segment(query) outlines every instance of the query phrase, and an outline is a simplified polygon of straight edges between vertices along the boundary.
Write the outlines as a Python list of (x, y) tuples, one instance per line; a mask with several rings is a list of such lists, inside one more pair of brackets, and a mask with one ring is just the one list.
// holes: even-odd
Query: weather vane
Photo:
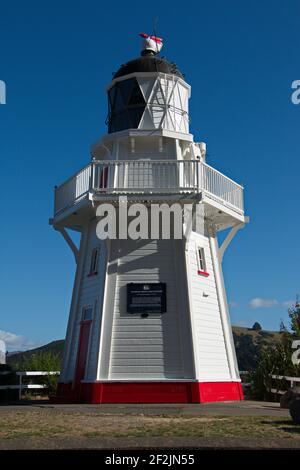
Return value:
[(154, 54), (158, 54), (161, 50), (163, 45), (163, 39), (156, 36), (152, 35), (151, 36), (145, 33), (141, 33), (138, 35), (143, 38), (142, 47), (142, 55)]

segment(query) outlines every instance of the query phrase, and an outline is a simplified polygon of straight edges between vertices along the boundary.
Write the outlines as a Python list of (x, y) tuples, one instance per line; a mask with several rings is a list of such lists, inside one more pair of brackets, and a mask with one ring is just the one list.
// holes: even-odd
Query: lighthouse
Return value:
[[(92, 147), (90, 162), (56, 189), (54, 215), (50, 222), (64, 238), (74, 255), (76, 270), (63, 358), (56, 399), (67, 402), (99, 403), (195, 403), (243, 399), (243, 395), (234, 346), (222, 269), (222, 259), (225, 251), (235, 235), (247, 222), (243, 205), (243, 187), (211, 166), (206, 161), (206, 144), (195, 140), (189, 129), (189, 102), (192, 89), (176, 64), (158, 55), (163, 45), (162, 39), (142, 33), (142, 50), (140, 56), (123, 64), (114, 75), (107, 89), (108, 106), (107, 131)], [(135, 225), (135, 235), (130, 236), (132, 220), (143, 215)], [(80, 234), (79, 247), (72, 239), (74, 231)], [(222, 243), (218, 243), (218, 233), (225, 230)], [(184, 235), (178, 234), (178, 223)]]

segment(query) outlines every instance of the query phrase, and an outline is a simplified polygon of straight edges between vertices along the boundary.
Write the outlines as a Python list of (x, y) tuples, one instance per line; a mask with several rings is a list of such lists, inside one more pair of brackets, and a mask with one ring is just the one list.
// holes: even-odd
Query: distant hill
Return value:
[(62, 358), (63, 351), (64, 345), (65, 340), (57, 340), (37, 348), (22, 352), (18, 352), (11, 354), (7, 355), (7, 364), (13, 367), (18, 366), (27, 361), (32, 355), (46, 352), (55, 355), (57, 355)]
[(259, 361), (264, 348), (280, 342), (281, 338), (281, 334), (278, 332), (262, 330), (258, 331), (249, 328), (233, 326), (232, 328), (239, 368), (239, 370), (248, 370), (255, 369)]
[[(239, 367), (240, 370), (247, 370), (254, 369), (257, 365), (261, 356), (262, 351), (264, 347), (280, 342), (280, 338), (281, 336), (279, 332), (260, 330), (262, 331), (257, 331), (250, 328), (234, 326), (232, 327)], [(64, 344), (64, 340), (57, 340), (35, 349), (11, 354), (7, 358), (7, 363), (13, 367), (21, 364), (33, 355), (42, 352), (49, 352), (59, 356), (62, 358)]]

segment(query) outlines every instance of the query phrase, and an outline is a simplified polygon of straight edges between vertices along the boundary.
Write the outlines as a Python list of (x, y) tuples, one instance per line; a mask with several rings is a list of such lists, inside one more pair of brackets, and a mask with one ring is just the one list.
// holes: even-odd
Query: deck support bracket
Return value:
[(78, 264), (79, 258), (79, 250), (68, 233), (64, 227), (54, 227), (56, 231), (60, 232), (63, 237), (72, 251), (74, 255), (76, 264)]
[(218, 250), (218, 255), (220, 263), (222, 263), (223, 257), (226, 250), (229, 245), (236, 234), (240, 229), (244, 228), (245, 224), (249, 222), (249, 217), (245, 217), (245, 222), (241, 222), (233, 226), (221, 245)]

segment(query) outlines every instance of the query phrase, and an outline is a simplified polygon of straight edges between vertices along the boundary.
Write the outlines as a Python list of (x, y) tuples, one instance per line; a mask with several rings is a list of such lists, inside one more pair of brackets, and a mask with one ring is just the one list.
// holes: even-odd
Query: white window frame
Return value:
[(100, 254), (100, 247), (98, 246), (99, 247), (94, 247), (92, 250), (90, 261), (90, 266), (89, 275), (94, 275), (98, 274), (98, 269)]
[(204, 247), (200, 246), (197, 246), (196, 249), (197, 250), (196, 253), (197, 259), (198, 271), (205, 272), (206, 274), (207, 270), (205, 254), (205, 250)]
[[(94, 312), (94, 306), (90, 304), (88, 305), (84, 305), (81, 310), (81, 322), (91, 321), (93, 320)], [(87, 310), (91, 310), (91, 318), (85, 318), (85, 313)]]

